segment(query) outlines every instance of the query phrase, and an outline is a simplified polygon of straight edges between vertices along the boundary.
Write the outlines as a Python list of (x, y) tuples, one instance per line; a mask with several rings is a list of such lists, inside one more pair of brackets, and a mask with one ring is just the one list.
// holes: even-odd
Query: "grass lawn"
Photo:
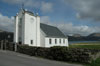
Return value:
[(84, 48), (95, 49), (100, 49), (100, 45), (70, 45), (71, 48)]
[(93, 42), (89, 42), (87, 43), (81, 43), (73, 44), (69, 45), (69, 47), (74, 48), (83, 48), (96, 49), (100, 49), (100, 42), (95, 42), (91, 43)]

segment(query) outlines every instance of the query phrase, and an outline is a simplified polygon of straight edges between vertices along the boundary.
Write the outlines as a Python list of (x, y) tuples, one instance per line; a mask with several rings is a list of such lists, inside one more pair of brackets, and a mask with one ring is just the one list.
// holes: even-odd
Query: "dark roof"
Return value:
[(42, 30), (46, 35), (48, 37), (56, 37), (61, 38), (65, 38), (65, 35), (56, 27), (48, 25), (41, 23), (40, 26)]

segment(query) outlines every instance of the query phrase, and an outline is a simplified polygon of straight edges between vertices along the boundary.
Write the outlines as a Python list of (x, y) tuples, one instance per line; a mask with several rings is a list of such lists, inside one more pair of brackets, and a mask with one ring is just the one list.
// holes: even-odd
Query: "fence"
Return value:
[(13, 43), (14, 42), (9, 42), (6, 40), (1, 40), (0, 43), (0, 49), (2, 50), (6, 50), (17, 51), (17, 44)]

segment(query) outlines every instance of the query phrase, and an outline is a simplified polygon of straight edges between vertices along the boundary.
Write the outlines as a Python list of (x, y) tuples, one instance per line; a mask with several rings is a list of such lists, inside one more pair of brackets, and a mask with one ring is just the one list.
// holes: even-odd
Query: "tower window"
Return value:
[(31, 44), (33, 44), (33, 40), (31, 40)]
[(52, 42), (51, 38), (50, 40), (49, 38), (49, 44), (53, 43)]
[(20, 18), (19, 23), (20, 26), (22, 23), (22, 18)]

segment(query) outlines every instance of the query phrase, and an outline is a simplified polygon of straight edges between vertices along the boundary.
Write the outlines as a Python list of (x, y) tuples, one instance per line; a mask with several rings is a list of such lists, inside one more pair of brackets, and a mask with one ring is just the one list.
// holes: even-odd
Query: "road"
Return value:
[(83, 66), (78, 64), (73, 64), (61, 62), (50, 60), (45, 59), (41, 58), (34, 57), (22, 54), (10, 51), (4, 51), (0, 50), (0, 66)]

